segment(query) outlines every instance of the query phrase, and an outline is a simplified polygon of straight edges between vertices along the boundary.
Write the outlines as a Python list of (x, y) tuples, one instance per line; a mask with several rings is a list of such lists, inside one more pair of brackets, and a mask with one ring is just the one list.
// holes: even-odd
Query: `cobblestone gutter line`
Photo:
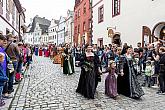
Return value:
[[(14, 96), (12, 99), (11, 103), (10, 103), (8, 110), (11, 110), (13, 102), (16, 98), (17, 97), (17, 94), (20, 88), (22, 90), (24, 86), (25, 82), (27, 79), (31, 80), (29, 79), (27, 74), (28, 74), (28, 71), (31, 71), (26, 69), (24, 73), (25, 76), (22, 80), (18, 85), (16, 89)], [(18, 105), (18, 102), (17, 102)], [(28, 82), (30, 82), (28, 81)], [(29, 83), (28, 83), (29, 84)], [(28, 86), (29, 87), (29, 86)]]

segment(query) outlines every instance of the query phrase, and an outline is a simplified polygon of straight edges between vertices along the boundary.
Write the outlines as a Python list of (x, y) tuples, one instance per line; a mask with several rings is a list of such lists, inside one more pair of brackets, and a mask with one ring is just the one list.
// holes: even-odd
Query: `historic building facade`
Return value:
[(31, 44), (31, 43), (35, 45), (39, 45), (48, 44), (48, 29), (50, 25), (51, 22), (47, 19), (43, 18), (45, 17), (42, 18), (37, 15), (36, 15), (31, 22), (28, 27), (28, 30), (26, 34), (26, 38), (25, 43)]
[(65, 36), (66, 30), (66, 17), (62, 17), (62, 15), (59, 20), (59, 23), (57, 31), (57, 45), (64, 44), (66, 43), (66, 34)]
[(65, 39), (66, 42), (64, 43), (67, 43), (73, 46), (74, 45), (73, 41), (74, 29), (74, 12), (70, 10), (67, 11), (66, 24), (66, 33), (65, 31), (66, 41)]
[(74, 42), (76, 46), (79, 45), (81, 45), (82, 47), (82, 45), (87, 43), (90, 44), (92, 43), (92, 36), (91, 32), (92, 34), (91, 27), (91, 3), (90, 1), (92, 0), (75, 0), (74, 13)]
[(22, 7), (20, 1), (18, 0), (0, 0), (0, 25), (1, 23), (0, 28), (1, 33), (6, 34), (11, 33), (16, 36), (19, 36), (20, 39), (18, 40), (22, 40), (23, 35), (26, 30), (25, 29), (26, 27), (24, 23), (25, 23), (25, 16), (24, 11), (25, 13), (25, 8)]
[(59, 20), (52, 19), (51, 21), (51, 25), (49, 27), (49, 34), (48, 32), (49, 36), (48, 40), (50, 44), (57, 44), (57, 32), (58, 28)]
[(165, 16), (163, 16), (164, 10), (162, 10), (164, 7), (165, 1), (163, 0), (158, 0), (160, 1), (154, 0), (142, 0), (144, 1), (139, 0), (135, 1), (131, 0), (126, 1), (128, 2), (124, 2), (121, 0), (93, 0), (93, 42), (94, 44), (103, 45), (101, 44), (106, 45), (111, 43), (122, 44), (126, 42), (131, 45), (136, 46), (137, 42), (142, 42), (143, 45), (147, 44), (148, 42), (152, 42), (156, 39), (160, 38), (163, 39), (165, 35)]

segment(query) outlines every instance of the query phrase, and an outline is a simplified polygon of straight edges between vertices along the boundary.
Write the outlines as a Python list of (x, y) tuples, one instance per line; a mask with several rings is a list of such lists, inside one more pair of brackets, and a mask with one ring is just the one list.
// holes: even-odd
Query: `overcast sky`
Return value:
[(60, 16), (63, 15), (61, 16), (66, 16), (67, 12), (68, 9), (73, 10), (74, 8), (74, 1), (76, 0), (20, 0), (21, 3), (24, 8), (26, 8), (26, 13), (25, 11), (26, 19), (26, 24), (29, 24), (30, 22), (30, 18), (32, 18), (37, 15), (39, 15), (41, 17), (45, 17), (50, 20), (53, 18), (55, 19), (59, 19)]

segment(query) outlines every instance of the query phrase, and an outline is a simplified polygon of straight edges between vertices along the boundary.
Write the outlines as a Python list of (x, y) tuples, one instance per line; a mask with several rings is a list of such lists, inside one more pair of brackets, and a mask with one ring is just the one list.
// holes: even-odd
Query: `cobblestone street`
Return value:
[(52, 62), (50, 59), (42, 57), (34, 57), (34, 59), (33, 63), (29, 69), (27, 73), (29, 77), (24, 78), (20, 85), (15, 98), (13, 101), (10, 109), (13, 110), (68, 110), (164, 110), (165, 108), (165, 96), (163, 95), (157, 95), (156, 93), (156, 89), (150, 88), (144, 88), (145, 94), (142, 98), (141, 100), (136, 100), (128, 98), (127, 98), (123, 96), (122, 95), (120, 100), (114, 100), (104, 95), (104, 80), (106, 76), (104, 75), (103, 75), (101, 84), (100, 82), (97, 89), (96, 97), (94, 100), (90, 100), (86, 99), (80, 95), (75, 92), (76, 90), (79, 78), (80, 70), (79, 68), (76, 68), (76, 74), (74, 74), (70, 76), (63, 75), (62, 70), (62, 68), (58, 65), (52, 64)]

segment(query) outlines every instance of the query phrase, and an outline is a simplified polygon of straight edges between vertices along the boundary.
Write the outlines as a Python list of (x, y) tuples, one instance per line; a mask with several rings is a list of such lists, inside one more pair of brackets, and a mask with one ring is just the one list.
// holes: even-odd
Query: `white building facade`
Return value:
[(64, 17), (60, 17), (59, 23), (57, 31), (57, 45), (61, 44), (65, 44), (66, 42), (66, 35), (65, 37), (66, 29), (66, 18)]
[(24, 38), (24, 43), (32, 45), (34, 44), (34, 39), (33, 35), (34, 37), (33, 33), (26, 33), (24, 37), (25, 39)]
[(46, 45), (49, 44), (49, 38), (48, 33), (45, 33), (41, 35), (41, 43), (42, 45)]
[(25, 30), (25, 16), (24, 12), (25, 10), (21, 5), (19, 0), (0, 0), (0, 25), (1, 23), (0, 28), (1, 33), (6, 34), (11, 33), (16, 36), (21, 36), (20, 39), (21, 37), (20, 41), (21, 40), (24, 34)]
[(165, 16), (162, 14), (165, 13), (164, 7), (165, 1), (163, 0), (133, 0), (121, 1), (123, 0), (93, 0), (93, 44), (103, 45), (107, 45), (113, 43), (120, 44), (127, 43), (130, 45), (136, 46), (137, 42), (141, 42), (144, 46), (147, 43), (152, 42), (156, 39), (160, 38), (163, 39), (165, 35)]
[(54, 19), (53, 20), (52, 18), (51, 23), (48, 30), (49, 30), (48, 36), (49, 36), (48, 40), (49, 44), (57, 44), (57, 33), (58, 25), (59, 21)]
[(39, 25), (39, 23), (36, 23), (36, 25), (34, 29), (33, 35), (34, 39), (34, 45), (42, 45), (43, 43), (41, 39), (42, 31), (42, 30)]
[(65, 39), (66, 42), (65, 43), (71, 44), (73, 46), (74, 45), (73, 41), (74, 31), (74, 11), (72, 11), (68, 10), (67, 13), (66, 26), (66, 30), (65, 35), (66, 41)]
[(49, 44), (48, 28), (49, 28), (51, 22), (43, 17), (44, 18), (42, 18), (37, 15), (33, 18), (33, 19), (29, 25), (27, 30), (25, 43), (35, 45), (45, 45)]

